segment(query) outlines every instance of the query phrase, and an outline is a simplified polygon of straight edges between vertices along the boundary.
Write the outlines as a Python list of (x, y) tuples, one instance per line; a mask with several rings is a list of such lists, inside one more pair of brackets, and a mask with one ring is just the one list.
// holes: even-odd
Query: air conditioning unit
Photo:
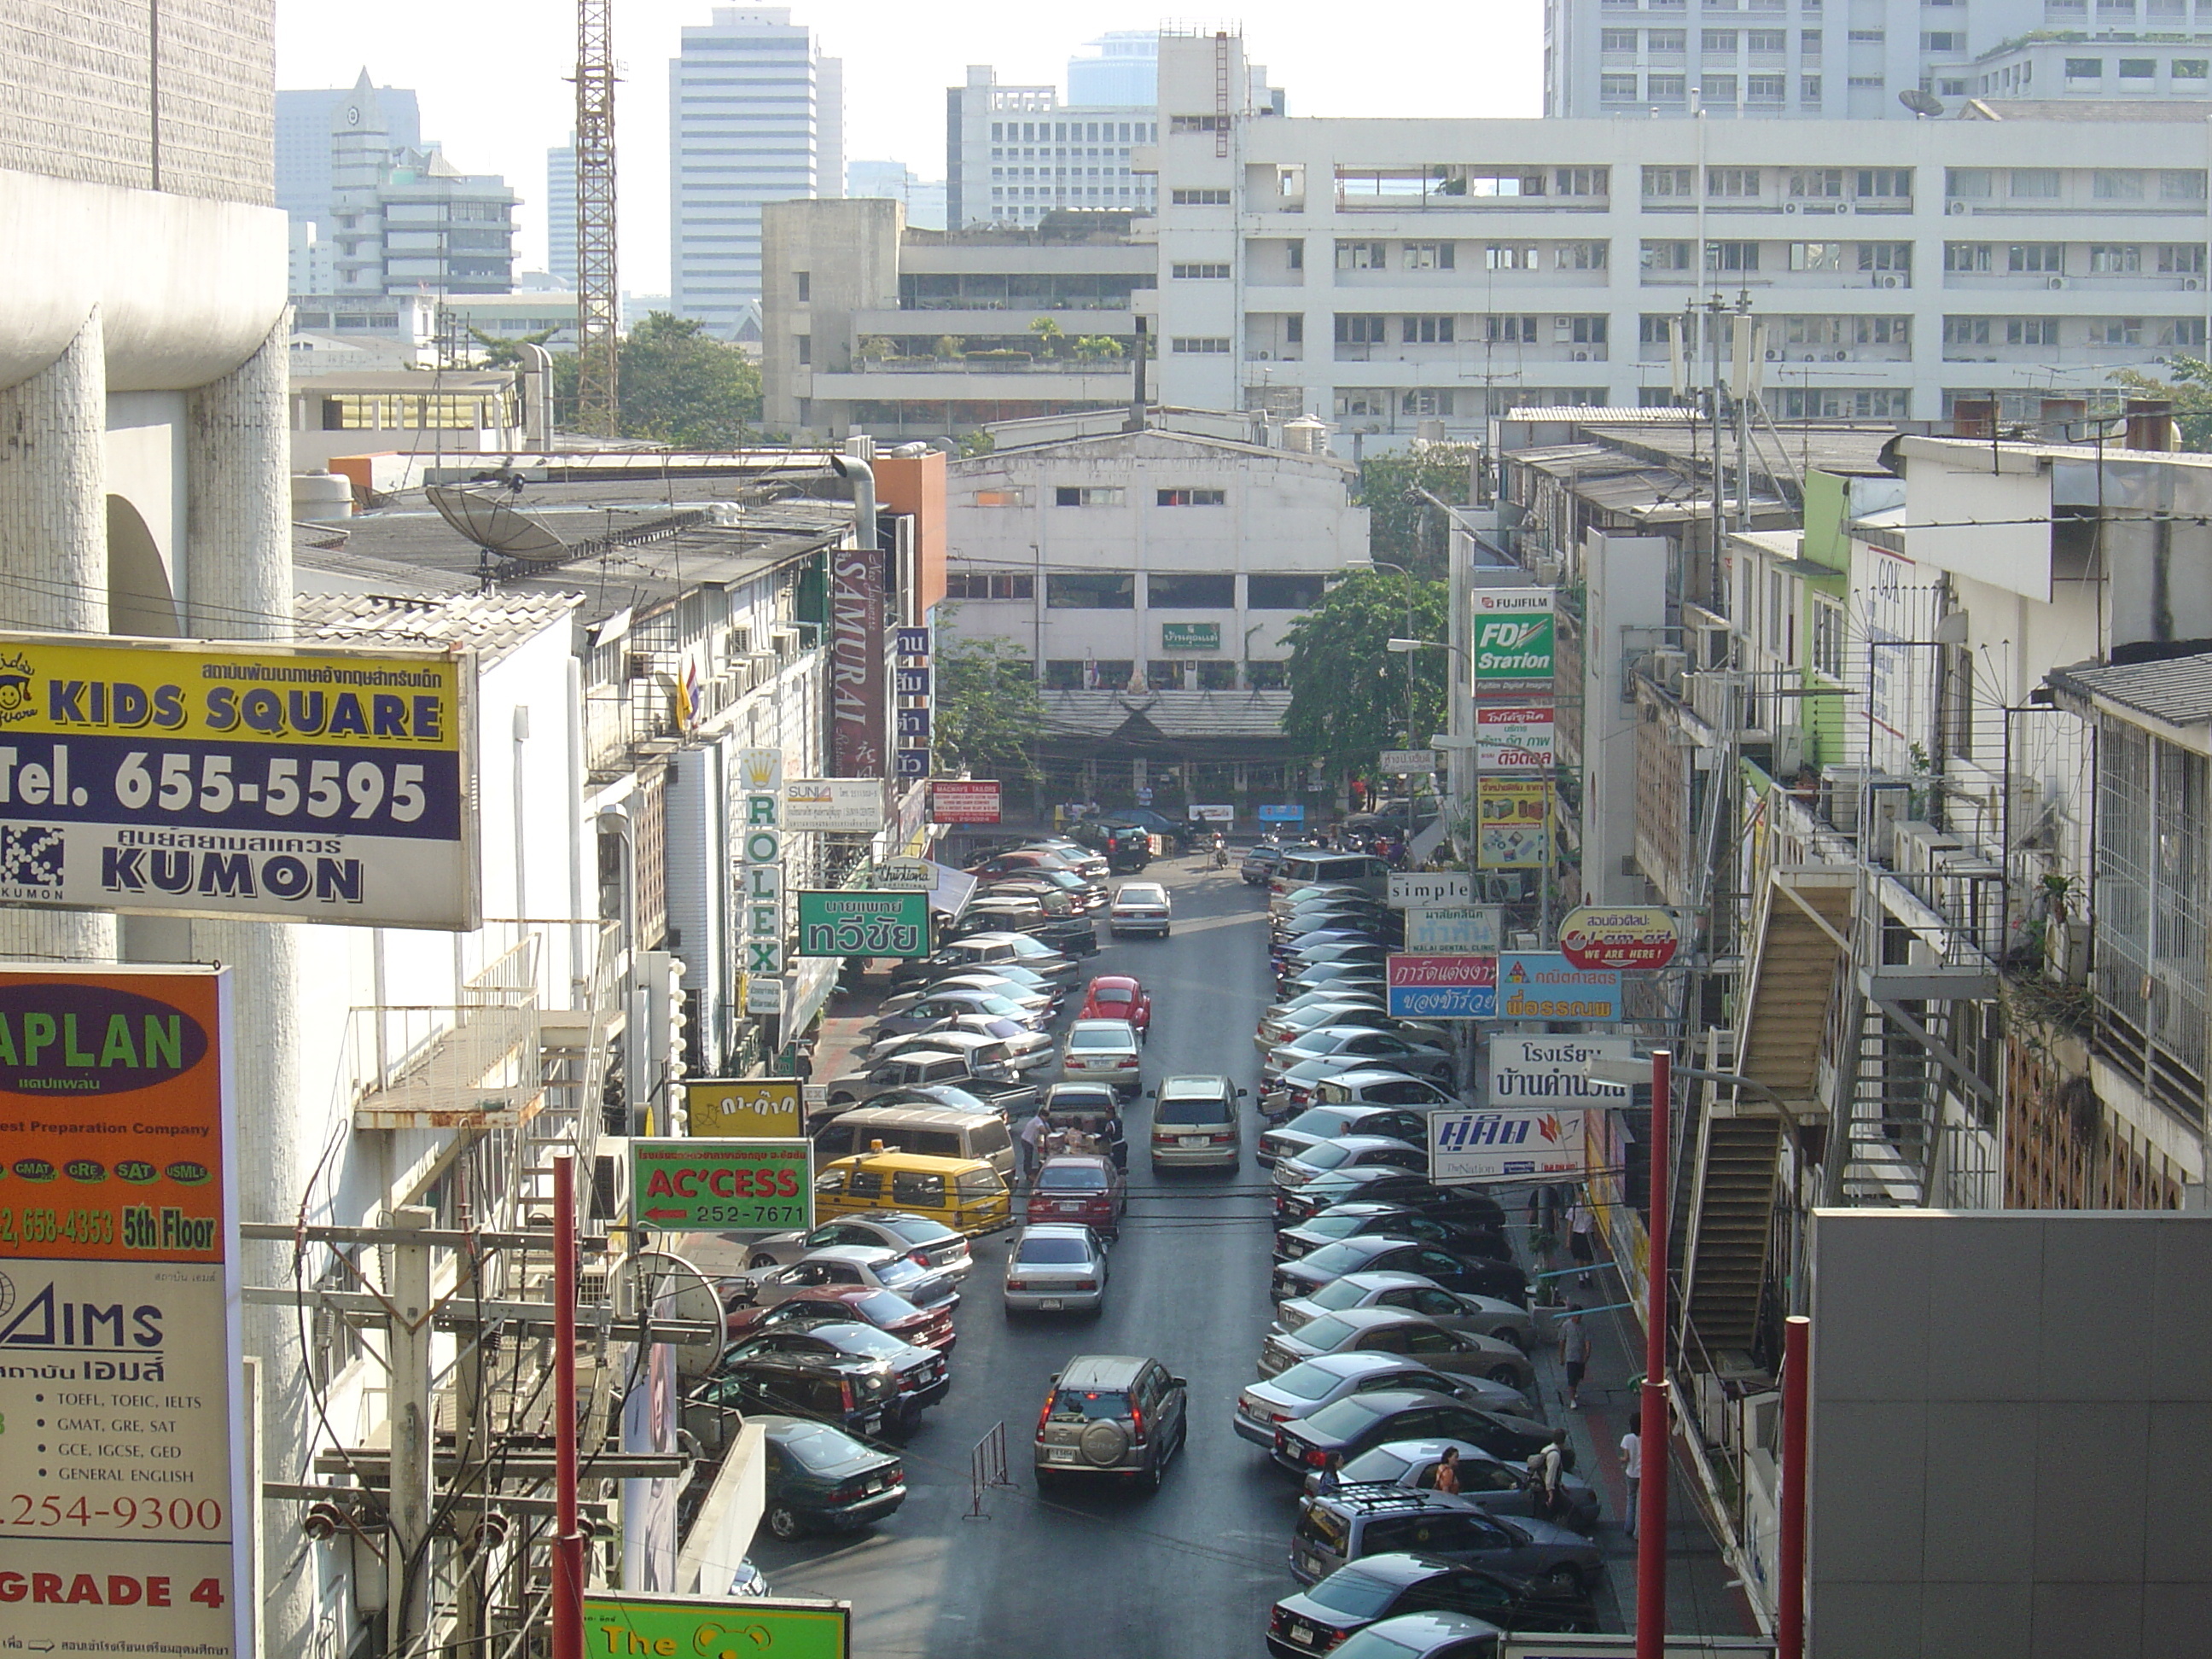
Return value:
[(1948, 204), (1946, 209), (1947, 215), (1958, 216), (1966, 214), (1967, 210), (1967, 204), (1962, 201), (1954, 201)]
[(1765, 359), (1769, 362), (1778, 361), (1782, 356), (1782, 353), (1773, 349), (1767, 349), (1765, 353)]
[(1907, 819), (1895, 824), (1893, 836), (1894, 867), (1902, 873), (1925, 873), (1936, 869), (1937, 856), (1964, 850), (1962, 840), (1923, 820)]
[(2182, 286), (2185, 291), (2196, 291), (2202, 289), (2203, 283), (2201, 278), (2191, 277), (2184, 280)]
[(1838, 201), (1832, 210), (1838, 214), (1847, 214), (1852, 210), (1850, 203)]
[(1684, 684), (1688, 661), (1686, 653), (1680, 650), (1656, 650), (1650, 656), (1648, 672), (1652, 680), (1678, 699), (1684, 696)]
[(1880, 277), (1877, 285), (1884, 289), (1894, 289), (1899, 286), (1899, 278), (1893, 275), (1887, 275)]
[(1847, 351), (1842, 350), (1838, 350), (1832, 355), (1832, 361), (1838, 362), (1845, 362), (1850, 360), (1850, 354)]
[(1589, 360), (1589, 353), (1584, 349), (1577, 349), (1572, 353), (1572, 361), (1578, 362), (1586, 362)]
[(1259, 361), (1270, 361), (1273, 356), (1268, 350), (1258, 350), (1255, 355), (1255, 359)]
[[(1885, 842), (1896, 822), (1903, 818), (1906, 780), (1877, 769), (1838, 766), (1826, 769), (1820, 780), (1818, 803), (1820, 814), (1842, 834), (1860, 837), (1865, 829), (1878, 828)], [(1883, 797), (1895, 796), (1894, 810), (1886, 812), (1876, 810)]]
[(1794, 200), (1784, 204), (1784, 211), (1787, 214), (1796, 214), (1801, 211), (1801, 204)]
[(2063, 276), (2051, 276), (2046, 283), (2046, 288), (2051, 290), (2063, 290), (2066, 286), (2066, 279)]

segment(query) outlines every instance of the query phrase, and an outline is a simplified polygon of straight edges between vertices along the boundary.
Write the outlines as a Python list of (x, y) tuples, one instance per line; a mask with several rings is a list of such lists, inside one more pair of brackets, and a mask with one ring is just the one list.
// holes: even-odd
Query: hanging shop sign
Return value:
[(1491, 955), (1498, 953), (1502, 941), (1501, 906), (1487, 905), (1440, 908), (1407, 908), (1404, 918), (1404, 945), (1407, 951)]
[(1485, 1182), (1580, 1175), (1584, 1169), (1583, 1114), (1580, 1109), (1540, 1109), (1439, 1110), (1429, 1115), (1431, 1178), (1440, 1182)]
[(872, 835), (884, 826), (883, 786), (881, 779), (856, 777), (811, 780), (786, 780), (783, 788), (782, 828), (787, 830)]
[(1221, 625), (1218, 623), (1186, 623), (1164, 622), (1161, 625), (1163, 650), (1166, 652), (1218, 652), (1221, 648)]
[(900, 857), (886, 859), (877, 863), (872, 872), (872, 884), (878, 890), (933, 890), (936, 885), (938, 866), (927, 859)]
[(1426, 749), (1415, 750), (1382, 750), (1378, 770), (1386, 775), (1415, 775), (1432, 773), (1436, 769), (1434, 750)]
[(799, 941), (797, 953), (801, 957), (921, 957), (930, 951), (929, 894), (923, 891), (833, 890), (802, 890), (798, 896)]
[(1486, 956), (1395, 952), (1386, 957), (1386, 1012), (1394, 1018), (1489, 1018), (1496, 1016), (1499, 959)]
[(803, 1138), (713, 1139), (682, 1138), (631, 1139), (631, 1205), (634, 1219), (644, 1227), (664, 1231), (711, 1231), (805, 1228), (813, 1225), (811, 1142)]
[(690, 1136), (750, 1139), (792, 1138), (802, 1133), (801, 1085), (798, 1079), (763, 1078), (739, 1079), (687, 1079), (684, 1082), (687, 1132)]
[(884, 774), (886, 759), (885, 599), (882, 574), (884, 555), (875, 548), (845, 547), (830, 552), (830, 706), (831, 770), (837, 776), (880, 779)]
[(894, 631), (895, 657), (893, 679), (895, 750), (893, 775), (902, 784), (927, 778), (931, 770), (931, 744), (933, 728), (933, 696), (932, 667), (933, 630), (928, 626), (900, 627)]
[(70, 635), (0, 633), (0, 903), (469, 932), (479, 925), (477, 817), (474, 805), (474, 659), (439, 649), (357, 651), (252, 642), (218, 644)]
[(585, 1651), (592, 1659), (739, 1659), (739, 1656), (772, 1654), (775, 1659), (849, 1659), (849, 1602), (786, 1598), (688, 1598), (625, 1592), (590, 1592), (584, 1596)]
[[(740, 888), (742, 973), (747, 976), (747, 1013), (780, 1012), (783, 1003), (784, 936), (782, 815), (784, 798), (781, 750), (769, 748), (747, 748), (738, 750), (738, 872)], [(763, 1006), (771, 1000), (763, 987), (774, 985), (774, 1008)]]
[(1548, 863), (1550, 781), (1503, 775), (1480, 775), (1476, 781), (1476, 842), (1478, 867), (1492, 869), (1538, 868)]
[(243, 1448), (234, 1443), (243, 1383), (229, 973), (222, 969), (28, 966), (0, 969), (0, 1646), (45, 1652), (253, 1654), (258, 1608), (244, 1575), (252, 1510)]
[(1622, 1085), (1593, 1080), (1585, 1073), (1592, 1060), (1626, 1061), (1633, 1058), (1632, 1041), (1626, 1036), (1516, 1036), (1500, 1033), (1490, 1038), (1489, 1100), (1495, 1108), (1539, 1103), (1576, 1106), (1625, 1104), (1630, 1091)]
[(1188, 818), (1193, 822), (1233, 825), (1236, 816), (1236, 806), (1232, 804), (1193, 804), (1188, 809)]
[(1474, 712), (1476, 757), (1478, 771), (1502, 771), (1550, 769), (1555, 759), (1555, 713), (1551, 705), (1517, 705), (1496, 707), (1478, 706)]
[(1569, 912), (1561, 922), (1558, 937), (1561, 954), (1576, 968), (1650, 970), (1664, 968), (1674, 960), (1680, 944), (1677, 921), (1668, 911), (1657, 907), (1617, 907), (1583, 906)]
[(1303, 804), (1262, 804), (1257, 809), (1257, 819), (1263, 823), (1302, 823), (1306, 814)]
[(1616, 970), (1580, 969), (1559, 953), (1504, 952), (1499, 958), (1498, 1018), (1509, 1020), (1618, 1020), (1622, 1017), (1620, 974)]
[(1554, 672), (1554, 590), (1550, 588), (1476, 589), (1472, 596), (1473, 679), (1475, 690), (1492, 690), (1517, 683), (1551, 679)]
[(1468, 872), (1393, 872), (1388, 876), (1387, 902), (1391, 907), (1403, 908), (1425, 908), (1467, 904), (1472, 897), (1472, 878)]
[(938, 779), (930, 783), (932, 822), (938, 823), (999, 823), (1001, 815), (1001, 785), (997, 780), (960, 780)]

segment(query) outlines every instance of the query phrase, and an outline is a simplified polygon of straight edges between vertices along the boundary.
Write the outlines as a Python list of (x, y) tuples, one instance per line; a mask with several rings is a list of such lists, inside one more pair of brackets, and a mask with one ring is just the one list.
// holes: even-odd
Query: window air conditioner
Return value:
[(2200, 289), (2203, 286), (2201, 279), (2194, 277), (2188, 277), (2183, 282), (2182, 288), (2186, 291), (2196, 291)]
[(1832, 354), (1832, 361), (1841, 362), (1850, 360), (1850, 353), (1844, 350), (1838, 350)]
[(1877, 286), (1886, 289), (1895, 289), (1899, 284), (1899, 278), (1893, 275), (1887, 275), (1880, 277)]
[(1946, 213), (1954, 216), (1964, 215), (1967, 210), (1967, 204), (1962, 201), (1954, 201), (1947, 204)]
[(2063, 290), (2066, 285), (2066, 279), (2063, 276), (2051, 276), (2047, 280), (2046, 288), (2051, 290)]
[(1572, 354), (1572, 361), (1578, 362), (1586, 362), (1589, 360), (1589, 354), (1587, 350), (1578, 349)]
[(1780, 360), (1782, 354), (1775, 349), (1767, 349), (1765, 353), (1765, 359), (1770, 362)]
[(1851, 205), (1847, 202), (1838, 201), (1834, 205), (1833, 211), (1838, 214), (1846, 214), (1851, 211)]
[(1787, 214), (1796, 214), (1801, 212), (1801, 204), (1794, 200), (1784, 204), (1784, 211)]

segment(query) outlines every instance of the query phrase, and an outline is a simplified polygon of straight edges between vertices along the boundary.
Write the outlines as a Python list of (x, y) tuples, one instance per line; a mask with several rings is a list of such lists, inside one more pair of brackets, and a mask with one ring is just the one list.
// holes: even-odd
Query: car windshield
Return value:
[(1333, 1282), (1316, 1291), (1307, 1299), (1316, 1307), (1328, 1310), (1340, 1310), (1363, 1305), (1370, 1292), (1367, 1288), (1350, 1282), (1348, 1277)]
[(1384, 1581), (1355, 1571), (1340, 1570), (1304, 1592), (1310, 1599), (1328, 1610), (1357, 1619), (1373, 1619), (1389, 1607), (1396, 1594), (1395, 1587)]
[(1368, 1430), (1377, 1414), (1368, 1400), (1354, 1394), (1325, 1406), (1305, 1420), (1301, 1427), (1319, 1440), (1351, 1440)]
[(883, 1285), (893, 1287), (919, 1280), (924, 1276), (922, 1267), (902, 1256), (878, 1265), (873, 1269), (874, 1276)]
[(1053, 1414), (1057, 1417), (1079, 1417), (1087, 1419), (1117, 1419), (1128, 1416), (1128, 1404), (1126, 1394), (1121, 1391), (1103, 1391), (1062, 1389), (1058, 1393)]
[(958, 1238), (960, 1235), (939, 1223), (922, 1217), (878, 1218), (877, 1224), (909, 1244), (917, 1245), (932, 1245)]
[(890, 1325), (911, 1317), (920, 1310), (903, 1297), (887, 1291), (872, 1291), (853, 1298), (849, 1304), (855, 1312), (878, 1325)]
[(1293, 1366), (1267, 1381), (1267, 1387), (1293, 1399), (1310, 1401), (1324, 1398), (1341, 1384), (1343, 1379), (1339, 1373), (1309, 1362)]
[(1156, 887), (1140, 887), (1128, 886), (1121, 890), (1117, 896), (1117, 902), (1127, 903), (1163, 904), (1166, 902), (1164, 890)]
[(1103, 1085), (1060, 1085), (1054, 1088), (1048, 1101), (1050, 1112), (1084, 1112), (1115, 1114), (1118, 1100), (1112, 1090)]
[(1332, 1352), (1348, 1339), (1354, 1328), (1343, 1321), (1331, 1316), (1322, 1316), (1310, 1321), (1295, 1333), (1297, 1340), (1320, 1352)]
[(1109, 1049), (1127, 1048), (1130, 1038), (1124, 1033), (1115, 1030), (1084, 1029), (1079, 1027), (1070, 1032), (1069, 1045), (1072, 1048), (1091, 1049)]
[(1304, 1257), (1300, 1265), (1310, 1266), (1315, 1273), (1331, 1277), (1356, 1271), (1370, 1259), (1373, 1252), (1348, 1241), (1328, 1245)]
[(1195, 1124), (1229, 1121), (1233, 1113), (1219, 1098), (1191, 1096), (1171, 1098), (1163, 1097), (1156, 1102), (1153, 1116), (1155, 1122), (1170, 1124)]
[(1098, 1192), (1105, 1190), (1108, 1183), (1103, 1170), (1091, 1165), (1060, 1166), (1048, 1163), (1038, 1176), (1038, 1186), (1041, 1190), (1080, 1192)]
[(1304, 1224), (1300, 1231), (1330, 1239), (1340, 1239), (1357, 1234), (1365, 1217), (1335, 1213), (1323, 1213)]
[(875, 1358), (892, 1358), (908, 1352), (908, 1345), (898, 1339), (870, 1325), (847, 1323), (827, 1330), (818, 1329), (814, 1334), (848, 1354)]
[(785, 1449), (809, 1469), (819, 1472), (836, 1469), (870, 1455), (868, 1447), (845, 1433), (824, 1425), (804, 1425), (783, 1431), (779, 1437)]
[(1131, 1004), (1134, 1000), (1132, 993), (1126, 988), (1093, 986), (1090, 1000), (1103, 1004)]
[(1301, 1114), (1285, 1126), (1286, 1131), (1325, 1139), (1343, 1133), (1346, 1121), (1342, 1114), (1326, 1109), (1313, 1109)]
[(1082, 1239), (1063, 1237), (1032, 1237), (1023, 1239), (1017, 1260), (1023, 1264), (1085, 1264), (1091, 1260), (1088, 1246)]

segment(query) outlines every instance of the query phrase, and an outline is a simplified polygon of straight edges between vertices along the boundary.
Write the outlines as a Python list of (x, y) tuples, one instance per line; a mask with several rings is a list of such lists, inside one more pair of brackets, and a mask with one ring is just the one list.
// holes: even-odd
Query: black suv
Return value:
[(1502, 1229), (1506, 1218), (1498, 1200), (1472, 1187), (1442, 1187), (1418, 1172), (1387, 1167), (1357, 1167), (1325, 1172), (1297, 1188), (1285, 1190), (1279, 1195), (1275, 1224), (1279, 1228), (1297, 1227), (1320, 1212), (1341, 1203), (1359, 1201), (1396, 1204), (1434, 1218)]
[(898, 1370), (883, 1358), (848, 1352), (817, 1339), (831, 1326), (805, 1332), (779, 1332), (731, 1349), (713, 1375), (693, 1396), (702, 1404), (738, 1407), (740, 1411), (784, 1413), (830, 1423), (855, 1434), (872, 1434), (906, 1414)]
[(1270, 1613), (1266, 1644), (1275, 1659), (1301, 1659), (1328, 1653), (1352, 1635), (1382, 1620), (1403, 1613), (1443, 1610), (1467, 1613), (1503, 1628), (1530, 1632), (1577, 1632), (1595, 1630), (1595, 1619), (1588, 1610), (1543, 1599), (1517, 1580), (1489, 1571), (1413, 1553), (1387, 1553), (1366, 1557), (1337, 1571), (1308, 1589), (1278, 1601)]
[(1503, 1461), (1522, 1461), (1559, 1438), (1564, 1468), (1573, 1468), (1575, 1449), (1564, 1443), (1560, 1431), (1534, 1419), (1485, 1409), (1440, 1391), (1389, 1389), (1346, 1395), (1309, 1416), (1276, 1425), (1273, 1455), (1279, 1464), (1302, 1474), (1325, 1467), (1329, 1453), (1341, 1454), (1347, 1461), (1375, 1446), (1391, 1441), (1431, 1437), (1462, 1440)]

